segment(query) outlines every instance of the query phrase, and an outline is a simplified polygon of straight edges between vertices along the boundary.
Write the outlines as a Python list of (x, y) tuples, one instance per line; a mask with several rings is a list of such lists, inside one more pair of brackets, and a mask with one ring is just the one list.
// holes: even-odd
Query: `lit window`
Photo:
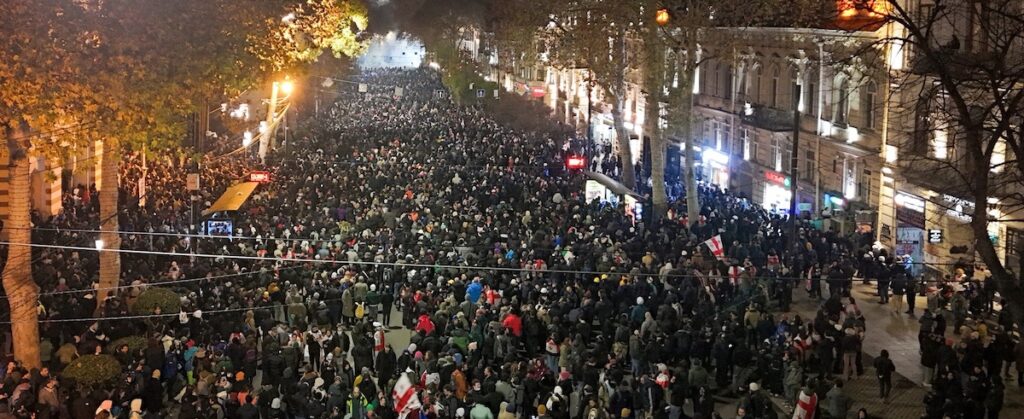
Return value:
[(870, 129), (876, 128), (876, 108), (877, 86), (874, 81), (870, 81), (865, 88), (865, 114), (866, 122), (865, 126)]
[(994, 147), (993, 152), (991, 159), (991, 172), (998, 173), (1002, 171), (1006, 161), (1006, 144), (1005, 139), (1000, 138), (997, 142)]
[(744, 128), (740, 132), (742, 144), (742, 155), (744, 160), (747, 161), (751, 160), (751, 140), (749, 136), (748, 130)]
[(932, 157), (939, 159), (944, 159), (948, 158), (948, 138), (946, 130), (943, 128), (939, 128), (934, 131), (932, 138)]

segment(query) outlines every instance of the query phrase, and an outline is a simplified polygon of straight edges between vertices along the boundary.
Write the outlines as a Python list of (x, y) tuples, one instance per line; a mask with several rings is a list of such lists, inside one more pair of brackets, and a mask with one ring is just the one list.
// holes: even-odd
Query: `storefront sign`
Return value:
[(928, 242), (932, 244), (937, 244), (943, 242), (943, 229), (928, 229)]
[(947, 209), (946, 212), (949, 216), (957, 219), (968, 224), (973, 219), (972, 215), (975, 209), (975, 203), (967, 200), (962, 199), (949, 195), (942, 195), (944, 205)]
[(786, 186), (788, 188), (790, 185), (790, 178), (781, 173), (773, 171), (765, 171), (765, 179), (770, 182), (773, 183)]
[(587, 180), (585, 183), (585, 198), (587, 203), (591, 202), (596, 199), (605, 200), (605, 196), (607, 191), (607, 188), (595, 180)]
[(905, 226), (923, 228), (925, 227), (925, 200), (919, 197), (902, 192), (898, 192), (895, 196), (897, 227)]
[(269, 172), (265, 171), (252, 171), (249, 175), (249, 182), (268, 183), (271, 181), (271, 176)]

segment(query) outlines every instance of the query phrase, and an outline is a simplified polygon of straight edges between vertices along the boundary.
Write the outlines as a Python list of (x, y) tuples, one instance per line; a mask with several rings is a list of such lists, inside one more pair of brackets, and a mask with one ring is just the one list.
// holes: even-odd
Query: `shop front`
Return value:
[(721, 188), (729, 188), (729, 177), (730, 173), (729, 166), (729, 156), (713, 148), (708, 147), (704, 147), (701, 151), (701, 162), (703, 166), (705, 179), (710, 183), (718, 186)]
[(792, 195), (791, 184), (791, 179), (787, 176), (779, 172), (766, 170), (764, 176), (764, 192), (762, 198), (762, 206), (769, 211), (780, 212), (788, 212)]
[(644, 206), (643, 197), (637, 194), (626, 186), (603, 174), (592, 172), (585, 172), (587, 179), (584, 184), (584, 195), (587, 202), (593, 202), (595, 199), (602, 203), (616, 207), (622, 205), (626, 215), (632, 219), (634, 223), (643, 218)]
[(910, 268), (911, 275), (917, 276), (922, 273), (922, 263), (924, 259), (926, 199), (903, 191), (897, 191), (894, 198), (896, 217), (896, 246), (894, 250), (895, 255), (910, 259), (907, 263)]

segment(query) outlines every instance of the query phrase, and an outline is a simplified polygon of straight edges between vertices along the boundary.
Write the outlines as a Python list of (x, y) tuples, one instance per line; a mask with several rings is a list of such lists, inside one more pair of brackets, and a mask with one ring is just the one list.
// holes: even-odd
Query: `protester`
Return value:
[[(802, 223), (792, 237), (786, 217), (752, 204), (745, 198), (703, 183), (696, 191), (673, 190), (701, 195), (700, 218), (687, 220), (685, 199), (673, 199), (667, 217), (637, 216), (623, 205), (587, 200), (581, 173), (564, 170), (565, 157), (584, 150), (584, 141), (566, 132), (522, 132), (499, 124), (480, 108), (452, 103), (434, 70), (379, 70), (359, 74), (365, 93), (353, 86), (297, 130), (264, 166), (228, 144), (211, 144), (202, 165), (203, 189), (191, 196), (184, 184), (184, 159), (150, 159), (147, 163), (145, 204), (136, 193), (143, 169), (130, 156), (122, 169), (121, 247), (147, 254), (121, 254), (122, 284), (107, 301), (95, 301), (97, 252), (41, 247), (33, 273), (43, 292), (41, 334), (57, 350), (49, 365), (59, 371), (83, 354), (110, 351), (124, 367), (120, 379), (95, 391), (73, 391), (75, 383), (28, 382), (35, 401), (15, 406), (20, 415), (52, 413), (54, 396), (76, 419), (87, 417), (106, 399), (115, 402), (109, 413), (119, 417), (330, 418), (408, 417), (416, 413), (432, 418), (585, 417), (712, 417), (717, 396), (737, 395), (745, 417), (773, 417), (769, 393), (783, 396), (800, 417), (812, 417), (818, 408), (844, 417), (851, 407), (836, 374), (849, 380), (864, 373), (860, 358), (866, 322), (849, 293), (855, 260), (864, 279), (878, 279), (884, 302), (891, 282), (898, 302), (910, 289), (885, 261), (855, 240)], [(92, 249), (100, 221), (95, 186), (80, 186), (65, 196), (63, 212), (51, 219), (34, 218), (39, 243)], [(240, 211), (215, 217), (232, 220), (232, 238), (207, 236), (191, 207), (204, 208), (253, 168), (271, 171), (272, 183), (260, 186)], [(180, 313), (133, 313), (129, 307), (149, 288), (169, 288), (180, 295)], [(790, 309), (795, 288), (821, 300), (813, 317), (773, 315)], [(964, 389), (989, 413), (1003, 405), (991, 390)], [(936, 350), (934, 371), (941, 377), (960, 372), (956, 359)], [(396, 323), (411, 331), (410, 345), (392, 348), (388, 329)], [(2, 390), (10, 401), (25, 372), (13, 366)], [(146, 343), (143, 349), (109, 348), (110, 341), (136, 335)], [(981, 354), (988, 340), (968, 334), (966, 353)], [(957, 397), (955, 381), (941, 379), (942, 397)], [(614, 175), (620, 166), (610, 157), (597, 164)], [(995, 358), (977, 357), (981, 368), (996, 367)], [(999, 345), (1014, 349), (1021, 360), (1019, 338)], [(107, 321), (92, 318), (100, 305)], [(977, 382), (992, 381), (979, 372)], [(402, 319), (390, 322), (393, 309)]]

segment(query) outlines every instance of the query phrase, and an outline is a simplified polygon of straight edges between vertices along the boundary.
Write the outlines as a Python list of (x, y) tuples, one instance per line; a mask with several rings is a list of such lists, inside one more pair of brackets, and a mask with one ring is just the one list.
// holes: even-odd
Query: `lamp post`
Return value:
[(286, 78), (283, 82), (273, 81), (271, 95), (268, 105), (268, 111), (266, 120), (267, 132), (263, 133), (260, 138), (259, 151), (259, 157), (262, 163), (266, 163), (266, 155), (269, 150), (275, 146), (273, 142), (276, 132), (276, 123), (275, 125), (277, 103), (279, 99), (279, 95), (283, 93), (285, 98), (289, 97), (294, 90), (294, 83)]

